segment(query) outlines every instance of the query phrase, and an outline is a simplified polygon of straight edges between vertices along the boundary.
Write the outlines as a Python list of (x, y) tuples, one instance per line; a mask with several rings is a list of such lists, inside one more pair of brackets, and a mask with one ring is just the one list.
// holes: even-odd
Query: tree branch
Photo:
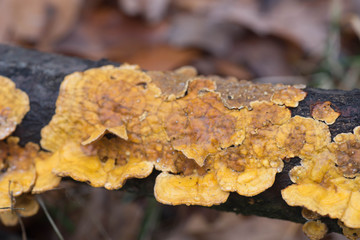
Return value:
[[(93, 61), (45, 53), (4, 45), (0, 45), (0, 74), (10, 78), (16, 83), (17, 87), (23, 90), (29, 95), (31, 107), (31, 111), (26, 116), (21, 124), (17, 129), (14, 135), (21, 137), (21, 144), (31, 141), (37, 143), (40, 141), (40, 132), (41, 128), (48, 124), (55, 111), (55, 102), (57, 97), (60, 84), (66, 75), (75, 71), (83, 71), (89, 68), (97, 67), (109, 64), (120, 65), (116, 63), (107, 60)], [(295, 222), (306, 222), (301, 213), (301, 208), (288, 206), (282, 198), (280, 192), (282, 189), (291, 184), (288, 174), (289, 170), (295, 165), (299, 165), (300, 159), (293, 159), (285, 164), (284, 168), (281, 173), (277, 174), (275, 183), (271, 188), (260, 194), (254, 197), (242, 197), (235, 193), (231, 194), (227, 202), (219, 206), (213, 208), (226, 211), (230, 211), (247, 215), (255, 215), (289, 220)], [(342, 132), (352, 132), (353, 128), (360, 125), (360, 110), (359, 106), (360, 98), (360, 90), (347, 91), (335, 90), (324, 90), (307, 88), (305, 90), (308, 94), (305, 100), (300, 102), (298, 107), (292, 109), (292, 115), (297, 115), (309, 117), (312, 106), (321, 101), (331, 101), (332, 105), (341, 115), (334, 124), (329, 126), (332, 136)], [(128, 181), (124, 188), (129, 191), (134, 191), (140, 194), (153, 195), (154, 180), (158, 172), (154, 172), (151, 176), (146, 179), (133, 179)], [(340, 229), (335, 220), (327, 218), (323, 218), (327, 224), (330, 231), (340, 232)]]

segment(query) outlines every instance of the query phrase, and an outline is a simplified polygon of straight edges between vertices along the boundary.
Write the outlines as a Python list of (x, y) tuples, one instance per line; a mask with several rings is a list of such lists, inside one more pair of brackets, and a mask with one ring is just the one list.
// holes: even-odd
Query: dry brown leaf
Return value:
[[(263, 12), (257, 1), (250, 0), (232, 1), (231, 2), (218, 0), (208, 1), (201, 1), (195, 4), (192, 0), (179, 0), (174, 3), (180, 7), (184, 7), (191, 11), (192, 14), (200, 12), (205, 14), (208, 18), (212, 18), (213, 22), (231, 23), (235, 23), (248, 28), (260, 35), (269, 34), (276, 35), (297, 43), (303, 47), (307, 51), (318, 56), (322, 54), (326, 43), (327, 31), (326, 25), (328, 21), (328, 14), (330, 1), (320, 1), (302, 2), (294, 0), (278, 1), (276, 5), (267, 11)], [(202, 28), (207, 28), (210, 26), (205, 24)]]

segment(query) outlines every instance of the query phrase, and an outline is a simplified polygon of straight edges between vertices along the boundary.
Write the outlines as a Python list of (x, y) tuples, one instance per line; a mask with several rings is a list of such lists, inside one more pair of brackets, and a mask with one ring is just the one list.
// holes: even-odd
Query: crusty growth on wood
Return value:
[(29, 217), (34, 215), (38, 212), (39, 208), (39, 206), (37, 202), (33, 196), (28, 194), (26, 194), (18, 197), (14, 198), (13, 209), (10, 209), (6, 211), (0, 212), (0, 219), (2, 223), (6, 226), (14, 226), (18, 224), (19, 218), (20, 217)]
[(29, 99), (27, 95), (23, 92), (15, 87), (15, 84), (8, 78), (0, 76), (0, 140), (4, 139), (8, 136), (14, 131), (16, 127), (21, 121), (25, 115), (29, 110)]
[(328, 229), (325, 223), (324, 223), (319, 220), (315, 220), (317, 221), (308, 221), (304, 224), (302, 229), (306, 236), (309, 237), (310, 240), (319, 240), (323, 239), (326, 234), (328, 230)]
[[(42, 146), (46, 149), (54, 152), (52, 159), (56, 159), (54, 170), (59, 176), (70, 176), (76, 180), (89, 182), (92, 186), (113, 189), (121, 188), (127, 178), (143, 178), (151, 173), (153, 166), (164, 173), (159, 176), (155, 186), (155, 196), (162, 202), (172, 204), (196, 204), (208, 206), (225, 202), (230, 191), (237, 191), (240, 195), (253, 196), (272, 186), (276, 173), (281, 171), (286, 152), (274, 141), (280, 126), (288, 122), (291, 117), (290, 111), (285, 107), (290, 101), (297, 102), (303, 99), (307, 93), (299, 89), (282, 85), (273, 86), (269, 84), (257, 85), (244, 81), (240, 81), (244, 86), (240, 92), (230, 91), (237, 104), (236, 109), (226, 103), (230, 96), (225, 97), (226, 86), (219, 77), (196, 76), (196, 70), (190, 67), (185, 67), (172, 72), (142, 72), (138, 66), (124, 65), (120, 67), (107, 66), (69, 75), (61, 85), (57, 106), (56, 113), (49, 125), (42, 130)], [(273, 97), (279, 90), (284, 94), (277, 104), (271, 102)], [(192, 194), (188, 194), (190, 186), (198, 186), (197, 190)], [(231, 84), (235, 84), (234, 79), (227, 79)], [(208, 193), (210, 185), (213, 193)]]
[(333, 218), (339, 218), (347, 227), (356, 228), (360, 228), (360, 208), (357, 206), (360, 200), (360, 179), (358, 176), (358, 168), (360, 141), (359, 127), (354, 129), (354, 134), (340, 134), (335, 137), (333, 143), (324, 146), (312, 155), (308, 155), (303, 158), (301, 166), (297, 166), (290, 171), (291, 180), (296, 184), (290, 186), (282, 191), (283, 197), (288, 204), (292, 206), (303, 206), (322, 215), (328, 215)]
[(353, 240), (358, 240), (360, 236), (360, 228), (355, 228), (357, 229), (351, 228), (350, 228), (346, 226), (340, 221), (338, 221), (339, 226), (343, 229), (342, 230), (343, 235), (347, 237), (348, 239)]
[(219, 204), (225, 202), (229, 196), (229, 192), (223, 191), (216, 180), (212, 167), (213, 162), (209, 159), (202, 168), (193, 164), (193, 171), (187, 175), (175, 175), (164, 172), (159, 175), (156, 179), (154, 193), (157, 200), (162, 203), (167, 204), (176, 205), (180, 204), (193, 205), (211, 206), (215, 204)]
[(15, 137), (8, 137), (6, 141), (0, 142), (0, 162), (2, 163), (0, 177), (0, 208), (2, 208), (0, 212), (12, 211), (13, 203), (13, 197), (17, 197), (25, 193), (40, 193), (55, 188), (60, 182), (61, 178), (52, 173), (54, 163), (50, 157), (52, 154), (40, 151), (38, 145), (30, 142), (23, 147), (18, 146), (19, 138)]
[(28, 143), (25, 147), (21, 147), (18, 145), (19, 139), (16, 137), (8, 137), (5, 142), (0, 142), (0, 162), (2, 162), (0, 177), (0, 219), (4, 225), (11, 226), (18, 224), (18, 216), (25, 217), (31, 216), (37, 213), (38, 209), (37, 203), (30, 194), (39, 193), (55, 188), (59, 183), (61, 178), (52, 173), (53, 163), (50, 158), (50, 153), (39, 151), (39, 145), (32, 143)]
[[(359, 170), (358, 158), (358, 128), (354, 130), (354, 134), (337, 136), (331, 143), (329, 127), (320, 120), (330, 123), (327, 119), (317, 119), (292, 116), (288, 107), (296, 107), (307, 94), (298, 86), (256, 84), (231, 78), (197, 76), (196, 69), (185, 67), (172, 72), (143, 72), (138, 66), (124, 65), (119, 67), (108, 66), (75, 73), (67, 76), (61, 87), (55, 116), (43, 130), (41, 143), (44, 148), (53, 152), (54, 172), (61, 176), (70, 176), (76, 180), (89, 182), (92, 186), (113, 189), (121, 188), (127, 178), (143, 178), (149, 175), (154, 167), (161, 172), (155, 183), (155, 196), (160, 202), (175, 205), (180, 204), (209, 206), (226, 202), (230, 192), (234, 191), (243, 196), (255, 196), (273, 185), (277, 173), (282, 171), (284, 165), (283, 160), (295, 157), (301, 157), (301, 166), (293, 167), (290, 177), (294, 183), (281, 192), (288, 205), (302, 206), (318, 214), (341, 219), (347, 226), (357, 227), (359, 212), (352, 203), (357, 201), (357, 174)], [(318, 111), (313, 109), (314, 118)]]
[(36, 177), (36, 171), (35, 166), (33, 160), (35, 158), (39, 148), (36, 144), (28, 143), (25, 148), (21, 148), (18, 144), (19, 139), (15, 137), (9, 137), (6, 142), (0, 142), (0, 152), (2, 153), (2, 157), (0, 160), (4, 163), (0, 175), (0, 208), (4, 208), (11, 207), (12, 196), (16, 197), (26, 192), (29, 192), (35, 183)]
[(319, 120), (324, 121), (327, 125), (333, 124), (340, 115), (341, 114), (337, 112), (332, 108), (331, 107), (331, 102), (329, 101), (324, 101), (326, 102), (321, 102), (314, 105), (311, 113), (313, 118)]
[(6, 225), (11, 226), (17, 224), (19, 216), (25, 217), (36, 214), (38, 207), (37, 202), (29, 195), (22, 195), (25, 193), (40, 193), (53, 188), (59, 184), (61, 178), (52, 173), (53, 163), (50, 158), (51, 154), (39, 151), (39, 145), (29, 142), (23, 147), (19, 146), (19, 137), (6, 137), (14, 131), (17, 124), (19, 124), (24, 116), (29, 111), (29, 98), (25, 93), (15, 88), (15, 84), (9, 79), (0, 76), (0, 140), (0, 220)]

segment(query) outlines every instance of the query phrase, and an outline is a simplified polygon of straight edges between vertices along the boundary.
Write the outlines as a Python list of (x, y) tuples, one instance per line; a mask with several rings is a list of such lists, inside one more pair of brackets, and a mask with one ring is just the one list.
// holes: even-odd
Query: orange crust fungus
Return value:
[(321, 215), (306, 208), (302, 208), (302, 209), (301, 213), (303, 217), (307, 220), (316, 220), (321, 218)]
[(326, 224), (318, 220), (316, 221), (308, 221), (302, 226), (303, 231), (308, 238), (312, 240), (319, 240), (324, 238), (328, 230)]
[(203, 78), (196, 78), (189, 83), (187, 95), (175, 101), (164, 103), (163, 109), (169, 109), (165, 105), (171, 105), (170, 109), (165, 114), (164, 111), (159, 113), (165, 124), (165, 129), (174, 148), (179, 151), (183, 152), (186, 157), (194, 159), (199, 166), (203, 166), (205, 160), (208, 155), (213, 154), (221, 150), (221, 148), (226, 148), (232, 145), (240, 145), (244, 138), (244, 131), (242, 122), (243, 116), (242, 112), (229, 110), (223, 104), (218, 93), (212, 92), (216, 87), (215, 82), (209, 79)]
[(161, 89), (162, 94), (165, 98), (165, 100), (174, 100), (180, 98), (184, 96), (188, 88), (189, 81), (193, 78), (197, 76), (197, 71), (194, 67), (187, 66), (179, 68), (173, 71), (150, 71), (146, 73), (151, 77), (153, 83)]
[(41, 151), (39, 151), (33, 161), (34, 161), (36, 172), (36, 180), (34, 185), (31, 191), (34, 194), (36, 194), (44, 192), (53, 189), (58, 186), (62, 178), (56, 175), (52, 172), (55, 167), (57, 162), (55, 160), (52, 156), (53, 154), (47, 152)]
[(55, 151), (61, 147), (68, 139), (79, 140), (85, 145), (93, 142), (99, 139), (107, 133), (111, 133), (125, 140), (129, 139), (128, 132), (133, 135), (131, 139), (138, 142), (142, 140), (136, 137), (142, 134), (142, 130), (139, 126), (141, 121), (145, 116), (147, 111), (150, 111), (154, 104), (158, 104), (161, 102), (156, 100), (156, 96), (160, 96), (161, 92), (154, 84), (150, 84), (151, 78), (140, 70), (137, 66), (129, 65), (122, 65), (121, 67), (107, 66), (94, 69), (90, 69), (82, 73), (78, 72), (68, 75), (61, 85), (57, 104), (56, 113), (49, 125), (42, 130), (42, 139), (41, 144), (46, 150)]
[(11, 206), (11, 196), (17, 197), (23, 193), (30, 191), (35, 182), (36, 178), (36, 172), (35, 167), (33, 163), (33, 159), (36, 155), (39, 149), (37, 145), (32, 143), (28, 143), (25, 148), (21, 148), (18, 144), (19, 139), (15, 137), (9, 137), (6, 144), (2, 142), (0, 151), (3, 153), (3, 167), (0, 174), (0, 208), (5, 208)]
[(0, 213), (0, 219), (2, 223), (6, 226), (16, 226), (19, 220), (19, 217), (29, 217), (34, 215), (38, 212), (39, 208), (39, 206), (37, 202), (34, 198), (33, 196), (26, 194), (15, 198), (13, 206), (13, 209), (9, 209)]
[[(132, 177), (142, 178), (148, 176), (151, 172), (154, 164), (160, 168), (169, 168), (163, 167), (166, 160), (162, 160), (163, 146), (168, 142), (166, 132), (154, 114), (162, 102), (160, 89), (153, 84), (150, 77), (143, 72), (136, 66), (122, 65), (121, 67), (107, 66), (76, 73), (67, 76), (61, 86), (55, 115), (48, 126), (43, 129), (41, 143), (44, 148), (53, 152), (57, 163), (54, 170), (60, 176), (70, 176), (79, 181), (88, 181), (92, 185), (97, 187), (104, 186), (109, 189), (120, 188), (126, 179)], [(103, 136), (110, 132), (114, 137), (109, 141)], [(98, 156), (107, 151), (109, 156)]]
[(275, 137), (280, 126), (289, 120), (291, 116), (290, 111), (284, 107), (276, 105), (270, 102), (256, 102), (250, 103), (252, 111), (244, 110), (246, 117), (246, 132), (245, 139), (241, 145), (225, 149), (220, 153), (215, 156), (215, 162), (214, 166), (217, 180), (224, 191), (235, 191), (239, 194), (245, 196), (253, 196), (262, 192), (273, 185), (276, 173), (281, 172), (283, 165), (282, 159), (286, 156), (284, 151), (276, 145)]
[(342, 232), (344, 236), (351, 240), (358, 240), (360, 236), (360, 228), (350, 228), (346, 226), (340, 221), (338, 221), (338, 225), (342, 228)]
[(286, 123), (279, 127), (279, 130), (277, 134), (276, 139), (278, 146), (286, 151), (287, 157), (291, 158), (297, 156), (302, 157), (311, 156), (314, 152), (318, 152), (330, 143), (330, 133), (327, 125), (316, 120), (310, 118), (306, 118), (298, 116), (295, 116)]
[(347, 227), (356, 228), (360, 228), (360, 208), (358, 204), (360, 201), (360, 193), (358, 190), (360, 186), (360, 179), (358, 176), (357, 163), (358, 159), (357, 154), (360, 140), (359, 127), (354, 129), (354, 134), (344, 133), (337, 135), (332, 143), (327, 145), (322, 150), (303, 158), (300, 166), (294, 167), (290, 172), (290, 178), (295, 184), (288, 187), (282, 191), (282, 196), (289, 205), (294, 206), (302, 206), (323, 216), (327, 215), (331, 217), (340, 219)]
[(197, 166), (196, 163), (192, 163), (193, 160), (188, 159), (187, 161), (186, 172), (176, 175), (164, 172), (157, 176), (154, 189), (154, 193), (156, 200), (164, 204), (177, 205), (183, 204), (190, 205), (195, 205), (210, 206), (223, 203), (227, 200), (229, 193), (221, 189), (216, 179), (211, 165), (213, 164), (211, 160), (205, 162), (205, 166), (201, 167)]
[(61, 178), (55, 175), (51, 172), (53, 167), (53, 162), (51, 162), (50, 153), (41, 152), (38, 145), (33, 143), (28, 143), (23, 147), (18, 146), (19, 138), (15, 137), (8, 137), (6, 142), (0, 142), (0, 162), (2, 162), (1, 166), (0, 181), (0, 208), (5, 208), (0, 211), (5, 211), (12, 206), (12, 198), (15, 197), (17, 198), (24, 193), (40, 193), (52, 189), (58, 185), (61, 179)]
[[(290, 134), (291, 111), (285, 106), (294, 106), (307, 95), (301, 89), (284, 85), (256, 84), (231, 78), (197, 76), (196, 70), (191, 67), (184, 67), (171, 72), (142, 72), (138, 66), (123, 65), (119, 67), (106, 66), (72, 74), (66, 77), (60, 88), (59, 97), (56, 104), (56, 113), (49, 124), (42, 131), (41, 143), (44, 148), (54, 153), (50, 159), (53, 164), (53, 171), (60, 176), (69, 176), (79, 181), (88, 181), (92, 186), (113, 189), (121, 188), (128, 178), (143, 178), (149, 175), (154, 167), (162, 172), (157, 178), (155, 186), (155, 196), (161, 202), (169, 204), (195, 204), (208, 206), (226, 201), (230, 191), (236, 191), (241, 195), (252, 196), (262, 192), (273, 184), (276, 174), (283, 169), (283, 159), (289, 155), (286, 149), (287, 142), (277, 141), (277, 136), (282, 126), (287, 125), (282, 131), (283, 135)], [(311, 134), (305, 135), (308, 142), (312, 144)]]
[(271, 101), (275, 103), (280, 105), (284, 105), (288, 107), (296, 107), (298, 106), (298, 102), (303, 100), (306, 96), (306, 92), (305, 92), (300, 89), (293, 86), (287, 86), (279, 90), (275, 91), (271, 98)]
[(326, 101), (324, 102), (315, 104), (315, 105), (312, 109), (311, 114), (314, 119), (323, 121), (327, 124), (329, 125), (333, 124), (340, 115), (341, 114), (333, 110), (333, 108), (331, 108), (331, 103), (330, 101)]
[(330, 151), (336, 155), (336, 163), (338, 167), (342, 172), (345, 177), (352, 178), (356, 177), (360, 171), (360, 127), (354, 128), (354, 134), (348, 133), (343, 133), (338, 135), (334, 138), (334, 142), (330, 146)]
[(15, 84), (8, 78), (0, 76), (0, 135), (0, 140), (4, 139), (8, 136), (14, 131), (16, 127), (21, 121), (30, 108), (29, 103), (29, 99), (27, 95), (23, 92), (15, 87)]
[(122, 187), (126, 179), (135, 177), (138, 178), (143, 178), (148, 176), (152, 171), (153, 167), (153, 163), (146, 161), (146, 156), (143, 154), (141, 145), (128, 142), (124, 140), (115, 138), (110, 139), (102, 138), (95, 143), (85, 146), (73, 142), (69, 142), (59, 151), (52, 156), (58, 160), (56, 160), (57, 164), (54, 168), (54, 172), (61, 176), (69, 176), (78, 181), (86, 181), (95, 187), (104, 187), (108, 189), (117, 189)]
[(250, 102), (261, 101), (272, 102), (280, 105), (284, 105), (290, 107), (294, 107), (298, 106), (298, 102), (303, 100), (306, 96), (306, 92), (305, 92), (300, 89), (305, 87), (303, 86), (291, 86), (280, 84), (273, 85), (268, 83), (258, 84), (253, 83), (249, 81), (243, 80), (240, 81), (234, 77), (222, 78), (216, 76), (212, 76), (211, 79), (215, 80), (217, 86), (216, 91), (220, 93), (225, 106), (231, 109), (240, 109), (246, 107), (251, 110)]

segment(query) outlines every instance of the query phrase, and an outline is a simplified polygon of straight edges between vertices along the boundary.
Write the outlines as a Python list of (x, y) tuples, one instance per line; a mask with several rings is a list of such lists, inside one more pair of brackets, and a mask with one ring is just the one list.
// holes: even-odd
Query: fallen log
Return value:
[[(59, 87), (65, 76), (73, 72), (106, 65), (120, 65), (107, 60), (93, 61), (45, 53), (0, 44), (0, 74), (10, 78), (15, 82), (17, 87), (26, 92), (30, 99), (30, 111), (15, 131), (14, 135), (20, 137), (22, 145), (28, 142), (40, 143), (40, 130), (48, 124), (55, 112), (55, 102), (58, 95)], [(249, 215), (255, 215), (281, 219), (302, 223), (306, 221), (302, 216), (300, 207), (290, 207), (282, 198), (280, 191), (293, 183), (289, 177), (289, 171), (295, 166), (300, 164), (300, 158), (296, 158), (286, 161), (282, 172), (278, 173), (274, 185), (267, 190), (253, 197), (244, 197), (232, 192), (226, 203), (212, 207), (216, 209)], [(338, 134), (352, 132), (355, 127), (360, 125), (360, 90), (347, 91), (335, 90), (327, 90), (306, 88), (307, 96), (296, 108), (291, 108), (292, 116), (297, 115), (310, 118), (314, 106), (320, 102), (330, 101), (332, 106), (340, 115), (334, 124), (329, 125), (332, 138)], [(158, 172), (154, 172), (147, 179), (129, 179), (123, 189), (133, 191), (139, 194), (153, 195), (154, 183)], [(341, 232), (336, 220), (324, 217), (320, 219), (326, 223), (330, 231)]]

